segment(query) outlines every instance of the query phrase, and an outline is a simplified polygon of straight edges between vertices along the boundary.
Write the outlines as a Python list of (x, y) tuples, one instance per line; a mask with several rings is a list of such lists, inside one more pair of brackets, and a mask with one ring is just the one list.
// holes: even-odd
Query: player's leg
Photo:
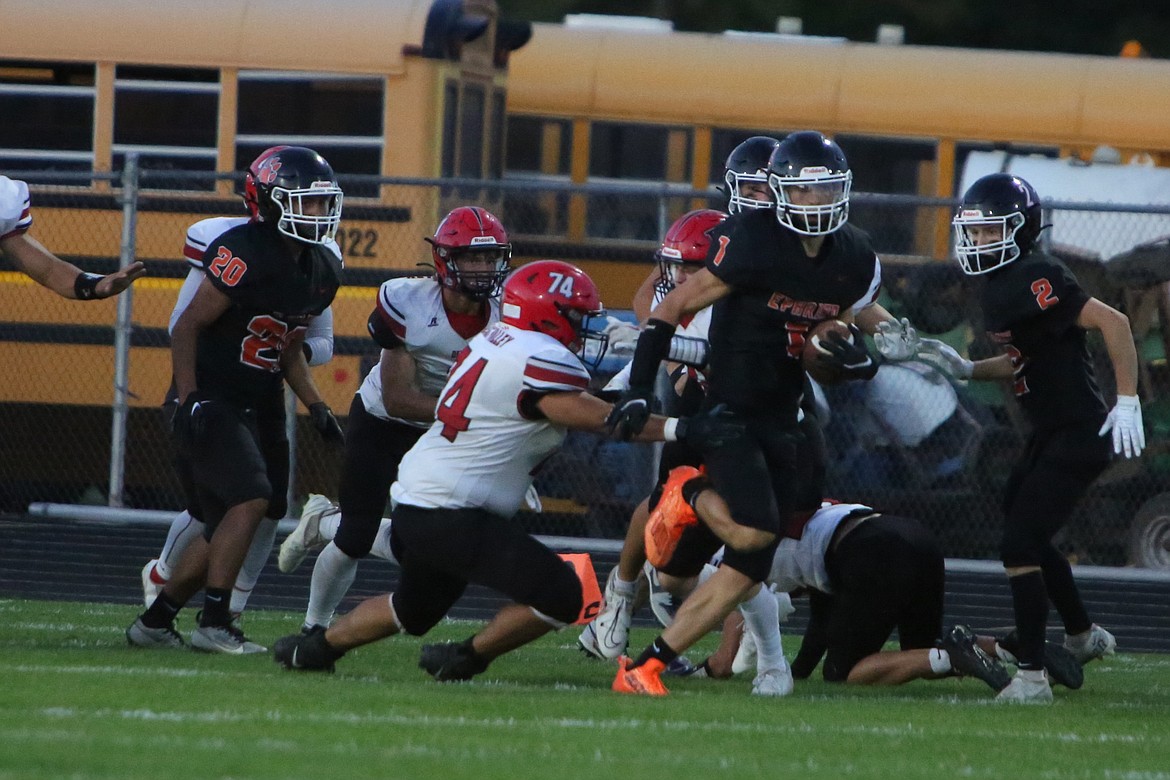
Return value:
[(233, 617), (238, 619), (245, 609), (248, 601), (271, 554), (278, 523), (288, 512), (287, 499), (289, 480), (289, 446), (284, 427), (284, 414), (266, 417), (261, 415), (257, 424), (267, 475), (272, 491), (266, 514), (258, 526), (233, 586), (230, 607)]
[(149, 607), (173, 574), (174, 569), (187, 545), (203, 534), (203, 523), (193, 517), (186, 509), (176, 515), (169, 527), (167, 537), (158, 558), (148, 561), (142, 572), (142, 579), (145, 606)]
[(642, 539), (646, 522), (649, 515), (648, 501), (644, 500), (633, 511), (619, 558), (619, 562), (606, 579), (602, 608), (595, 619), (585, 626), (578, 637), (578, 646), (586, 654), (605, 660), (615, 660), (625, 652), (636, 603), (638, 581), (646, 558)]
[(279, 520), (269, 517), (264, 517), (258, 526), (233, 587), (230, 605), (232, 616), (237, 618), (246, 610), (247, 603), (271, 554)]

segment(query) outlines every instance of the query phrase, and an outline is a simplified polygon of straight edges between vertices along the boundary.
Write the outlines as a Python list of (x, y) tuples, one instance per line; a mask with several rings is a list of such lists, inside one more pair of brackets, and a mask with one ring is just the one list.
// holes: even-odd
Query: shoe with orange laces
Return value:
[(669, 692), (660, 679), (660, 675), (665, 666), (659, 659), (653, 658), (637, 668), (630, 668), (633, 662), (630, 658), (623, 656), (619, 660), (619, 669), (612, 686), (613, 691), (624, 693), (654, 696), (666, 696)]
[(681, 466), (672, 470), (662, 487), (661, 494), (650, 515), (644, 531), (644, 541), (647, 560), (655, 567), (662, 567), (669, 563), (685, 530), (699, 522), (695, 512), (683, 497), (683, 485), (691, 480), (702, 476), (702, 472), (694, 467)]

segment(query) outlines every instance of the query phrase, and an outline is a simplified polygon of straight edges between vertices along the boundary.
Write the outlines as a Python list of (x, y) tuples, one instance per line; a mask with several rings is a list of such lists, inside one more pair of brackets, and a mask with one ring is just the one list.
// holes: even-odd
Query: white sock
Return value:
[(932, 673), (937, 674), (947, 674), (951, 672), (953, 668), (947, 651), (939, 648), (929, 650), (929, 662)]
[(1017, 675), (1029, 681), (1036, 682), (1047, 681), (1047, 675), (1044, 669), (1031, 670), (1027, 669), (1017, 669)]
[(194, 539), (203, 534), (205, 528), (205, 524), (193, 518), (185, 509), (177, 515), (172, 522), (164, 546), (160, 552), (156, 569), (158, 576), (165, 580), (169, 580), (173, 572), (173, 567), (177, 564), (186, 548)]
[(757, 644), (757, 672), (763, 672), (769, 670), (785, 670), (788, 665), (783, 653), (779, 623), (779, 608), (774, 594), (765, 586), (761, 586), (756, 595), (739, 606), (747, 626), (755, 636)]
[(235, 581), (231, 597), (230, 610), (234, 614), (242, 613), (264, 567), (269, 559), (277, 529), (278, 520), (263, 518), (258, 526), (247, 554)]
[(345, 595), (355, 578), (358, 561), (345, 554), (331, 541), (318, 555), (312, 575), (309, 600), (305, 618), (305, 626), (317, 625), (328, 626), (337, 607)]
[[(338, 511), (325, 514), (320, 518), (319, 529), (321, 536), (328, 541), (333, 541), (338, 530), (342, 514)], [(382, 521), (388, 528), (389, 519), (383, 517)]]
[(621, 578), (615, 568), (614, 576), (610, 583), (615, 594), (626, 598), (633, 598), (635, 594), (636, 581), (627, 581)]
[[(382, 518), (380, 525), (371, 550), (371, 555), (378, 557), (391, 563), (397, 565), (398, 563), (391, 550), (390, 537), (391, 520), (388, 518)], [(328, 534), (327, 538), (332, 539), (334, 534)], [(334, 516), (340, 519), (340, 513)], [(334, 522), (334, 530), (336, 527), (336, 522)], [(324, 522), (321, 527), (324, 528)]]

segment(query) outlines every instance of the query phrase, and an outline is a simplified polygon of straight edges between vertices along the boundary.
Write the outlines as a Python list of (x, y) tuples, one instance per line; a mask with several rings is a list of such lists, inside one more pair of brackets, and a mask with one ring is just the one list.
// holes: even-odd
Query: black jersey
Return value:
[(1003, 346), (1011, 357), (1015, 368), (1014, 391), (1032, 424), (1036, 429), (1049, 429), (1099, 416), (1103, 421), (1106, 411), (1096, 380), (1086, 342), (1085, 331), (1075, 323), (1090, 297), (1080, 286), (1072, 272), (1058, 259), (1036, 250), (987, 275), (982, 297), (982, 306), (985, 327), (993, 341)]
[(801, 358), (806, 332), (819, 321), (841, 317), (876, 300), (880, 285), (880, 265), (866, 233), (848, 224), (825, 237), (818, 257), (807, 257), (798, 234), (779, 224), (772, 209), (746, 211), (733, 216), (714, 229), (706, 268), (733, 289), (731, 293), (714, 304), (709, 336), (711, 347), (709, 397), (714, 403), (725, 403), (740, 414), (778, 416), (795, 426), (804, 379)]
[(232, 307), (199, 334), (196, 363), (197, 383), (200, 391), (250, 407), (265, 397), (281, 390), (282, 375), (279, 356), (292, 337), (306, 328), (311, 317), (319, 315), (330, 305), (340, 285), (341, 259), (330, 247), (305, 244), (299, 259), (294, 259), (278, 232), (258, 223), (249, 223), (226, 231), (209, 244), (203, 259), (203, 270), (210, 282), (231, 299)]

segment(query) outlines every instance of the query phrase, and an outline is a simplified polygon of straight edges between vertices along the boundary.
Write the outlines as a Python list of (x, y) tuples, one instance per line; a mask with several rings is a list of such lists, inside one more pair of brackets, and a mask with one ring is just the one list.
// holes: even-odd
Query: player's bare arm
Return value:
[(1118, 395), (1133, 396), (1137, 393), (1138, 362), (1132, 333), (1128, 317), (1124, 314), (1095, 298), (1090, 298), (1081, 310), (1076, 325), (1087, 330), (1097, 330), (1101, 332), (1114, 371)]
[(660, 269), (655, 267), (642, 282), (632, 299), (631, 307), (639, 323), (644, 323), (650, 316), (654, 298), (655, 286), (661, 277)]
[(652, 318), (676, 326), (684, 315), (695, 313), (713, 304), (730, 293), (732, 288), (705, 268), (693, 274), (686, 284), (675, 287), (659, 304), (654, 310)]
[(1013, 378), (1015, 369), (1010, 355), (1004, 354), (996, 357), (972, 362), (970, 379), (983, 380), (1005, 380)]
[(281, 351), (280, 362), (284, 377), (289, 387), (306, 408), (323, 400), (313, 379), (302, 347), (306, 331), (300, 330), (295, 333)]
[(199, 333), (215, 321), (231, 307), (231, 301), (229, 297), (214, 287), (208, 279), (204, 278), (191, 301), (176, 323), (172, 333), (172, 364), (178, 399), (182, 401), (197, 388), (196, 373), (196, 347)]
[[(604, 436), (607, 432), (606, 421), (612, 409), (612, 405), (584, 391), (577, 392), (556, 392), (543, 395), (536, 405), (550, 422), (570, 429), (591, 432)], [(663, 440), (664, 424), (667, 418), (657, 415), (652, 415), (641, 432), (632, 441), (653, 442)]]
[[(144, 266), (140, 261), (107, 276), (88, 275), (72, 264), (57, 257), (34, 238), (26, 234), (17, 234), (0, 240), (0, 252), (11, 259), (17, 268), (38, 283), (63, 297), (71, 299), (86, 298), (102, 299), (119, 294), (129, 287), (132, 282), (146, 273)], [(85, 295), (86, 289), (92, 289), (92, 295)]]
[(387, 413), (393, 417), (427, 422), (433, 420), (437, 397), (428, 395), (420, 391), (416, 383), (416, 365), (414, 359), (405, 347), (382, 350), (379, 366), (382, 386), (383, 403)]

